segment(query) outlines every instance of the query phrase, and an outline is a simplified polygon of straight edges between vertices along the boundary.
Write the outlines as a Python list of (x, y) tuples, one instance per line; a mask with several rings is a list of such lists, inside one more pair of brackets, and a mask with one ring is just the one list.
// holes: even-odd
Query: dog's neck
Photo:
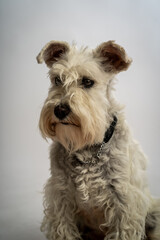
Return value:
[[(88, 146), (83, 149), (76, 151), (78, 152), (73, 153), (73, 157), (74, 161), (72, 163), (73, 166), (79, 166), (77, 165), (84, 166), (90, 166), (97, 165), (101, 158), (104, 153), (104, 149), (106, 145), (111, 139), (114, 133), (117, 123), (118, 120), (116, 116), (114, 114), (113, 119), (113, 121), (111, 123), (109, 127), (106, 131), (104, 135), (104, 138), (102, 143), (96, 144), (89, 147), (90, 146)], [(78, 161), (78, 155), (83, 153), (84, 156), (88, 150), (92, 156), (87, 159), (84, 158), (84, 161), (83, 161), (79, 159)]]

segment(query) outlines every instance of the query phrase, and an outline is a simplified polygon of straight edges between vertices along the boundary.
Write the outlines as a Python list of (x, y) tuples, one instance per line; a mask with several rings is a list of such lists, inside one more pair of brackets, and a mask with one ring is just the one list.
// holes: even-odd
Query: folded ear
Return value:
[(118, 72), (127, 70), (132, 61), (127, 55), (124, 49), (113, 41), (107, 41), (109, 42), (105, 42), (98, 46), (93, 52), (94, 56), (99, 59), (102, 64), (103, 67), (106, 72), (118, 73)]
[(50, 69), (52, 65), (61, 58), (62, 55), (69, 51), (69, 45), (65, 42), (51, 41), (45, 45), (42, 49), (40, 53), (39, 53), (37, 57), (37, 62), (42, 64), (43, 60)]

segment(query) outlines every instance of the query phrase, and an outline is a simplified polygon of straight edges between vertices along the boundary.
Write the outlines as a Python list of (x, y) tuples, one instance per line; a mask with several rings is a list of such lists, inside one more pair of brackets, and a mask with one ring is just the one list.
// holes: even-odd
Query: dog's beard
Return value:
[(73, 114), (73, 112), (62, 121), (59, 121), (54, 115), (53, 111), (54, 107), (53, 104), (46, 104), (42, 109), (39, 124), (40, 129), (43, 137), (46, 138), (51, 138), (51, 139), (59, 141), (67, 150), (68, 151), (72, 152), (81, 149), (85, 146), (90, 146), (97, 143), (102, 142), (106, 126), (105, 122), (104, 113), (103, 114), (103, 115), (96, 118), (92, 116), (94, 116), (101, 113), (93, 113), (93, 111), (91, 116), (87, 110), (85, 111), (84, 109), (80, 111), (80, 109), (76, 109), (76, 114)]
[(80, 126), (76, 127), (78, 126), (67, 124), (69, 125), (65, 125), (61, 123), (59, 123), (55, 125), (55, 134), (56, 138), (68, 151), (72, 152), (77, 150), (81, 148), (85, 145), (85, 140), (84, 142), (82, 131)]

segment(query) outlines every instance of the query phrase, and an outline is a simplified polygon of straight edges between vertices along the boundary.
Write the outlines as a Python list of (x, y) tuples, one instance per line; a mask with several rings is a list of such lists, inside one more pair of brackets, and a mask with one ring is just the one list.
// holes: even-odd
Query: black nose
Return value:
[(54, 110), (54, 113), (57, 118), (61, 120), (62, 120), (69, 114), (71, 110), (69, 106), (66, 104), (61, 104), (57, 106), (56, 106)]

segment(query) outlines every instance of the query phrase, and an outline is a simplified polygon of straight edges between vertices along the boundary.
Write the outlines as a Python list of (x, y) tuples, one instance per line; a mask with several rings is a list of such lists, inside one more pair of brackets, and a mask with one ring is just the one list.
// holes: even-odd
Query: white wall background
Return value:
[(156, 196), (160, 195), (160, 148), (159, 144), (160, 128), (160, 110), (159, 106), (160, 98), (159, 92), (160, 86), (160, 1), (152, 0), (45, 0), (0, 0), (0, 7), (0, 72), (1, 76), (0, 81), (0, 162), (0, 240), (43, 240), (44, 236), (40, 233), (39, 228), (42, 217), (42, 187), (49, 175), (48, 144), (41, 138), (38, 128), (39, 114), (49, 86), (49, 81), (46, 76), (47, 68), (43, 65), (37, 65), (35, 58), (44, 44), (51, 40), (64, 40), (70, 43), (74, 40), (80, 45), (88, 45), (93, 48), (105, 40), (115, 40), (124, 47), (133, 59), (133, 64), (127, 72), (121, 73), (118, 77), (117, 91), (116, 95), (119, 100), (126, 105), (126, 117), (133, 130), (135, 136), (140, 142), (150, 161), (148, 173), (151, 192)]

